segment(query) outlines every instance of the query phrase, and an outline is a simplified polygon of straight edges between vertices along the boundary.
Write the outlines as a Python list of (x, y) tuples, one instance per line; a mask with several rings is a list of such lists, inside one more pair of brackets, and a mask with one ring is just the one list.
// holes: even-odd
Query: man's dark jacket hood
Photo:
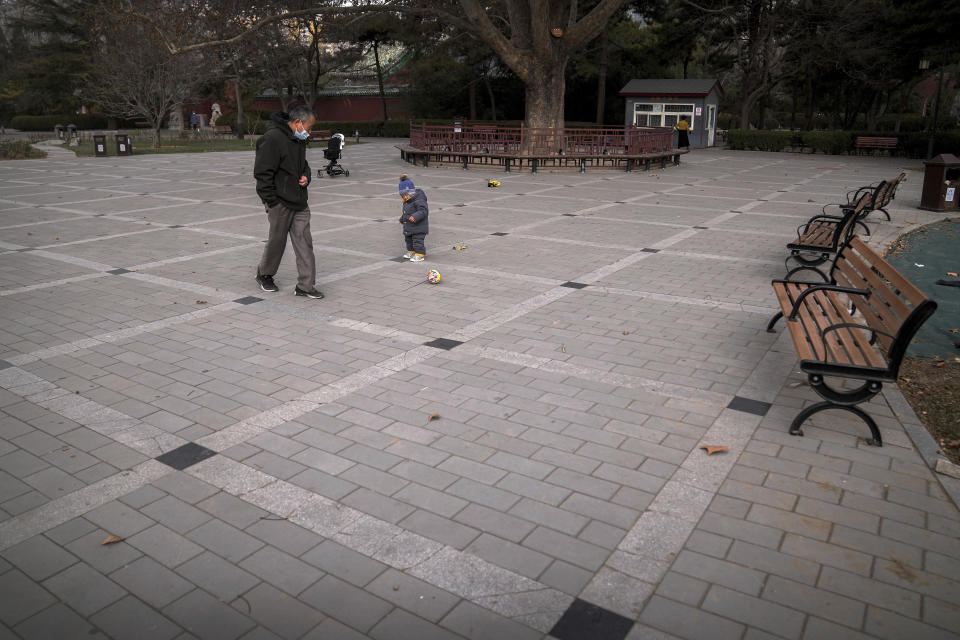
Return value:
[(298, 185), (301, 176), (306, 176), (309, 184), (311, 177), (311, 171), (306, 159), (306, 142), (297, 140), (288, 125), (289, 115), (281, 110), (271, 113), (269, 127), (257, 142), (254, 174), (257, 184), (256, 190), (262, 201), (269, 207), (281, 203), (293, 210), (304, 210), (307, 206), (307, 187)]

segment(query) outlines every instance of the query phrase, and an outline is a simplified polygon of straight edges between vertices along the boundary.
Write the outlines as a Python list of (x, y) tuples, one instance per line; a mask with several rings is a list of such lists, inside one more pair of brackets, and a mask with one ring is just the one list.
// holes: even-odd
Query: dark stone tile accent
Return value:
[(710, 228), (706, 226), (693, 226), (694, 229), (705, 230)]
[(391, 261), (399, 263), (407, 262), (408, 261), (401, 257), (395, 257), (397, 258), (392, 258), (388, 260)]
[(499, 237), (510, 235), (506, 232), (495, 232), (490, 234), (490, 235), (495, 236), (501, 236)]
[(157, 457), (155, 459), (173, 468), (181, 471), (189, 467), (215, 455), (216, 452), (193, 442), (189, 442), (181, 446)]
[(587, 287), (587, 284), (573, 281), (569, 281), (564, 283), (558, 286), (565, 287), (575, 289), (582, 289)]
[(36, 249), (32, 247), (28, 247), (26, 248), (17, 249), (16, 252), (28, 252), (33, 251)]
[(10, 367), (14, 365), (12, 365), (8, 362), (4, 360), (0, 360), (0, 370), (2, 370)]
[(386, 219), (375, 219), (372, 221), (380, 223), (385, 222), (386, 222)]
[(734, 396), (733, 400), (729, 403), (727, 408), (760, 416), (765, 416), (772, 404), (739, 396)]
[(252, 296), (247, 296), (245, 297), (239, 298), (233, 301), (234, 302), (243, 305), (249, 305), (263, 300), (263, 298)]
[(167, 228), (173, 229), (184, 228), (185, 225), (177, 224), (175, 225), (171, 225)]
[(576, 598), (550, 632), (550, 636), (563, 640), (623, 640), (633, 626), (633, 621), (616, 613)]
[(131, 273), (131, 271), (123, 268), (119, 268), (111, 270), (105, 272), (112, 275), (119, 275), (129, 273)]
[(450, 350), (464, 343), (462, 341), (444, 338), (437, 338), (437, 339), (424, 343), (425, 346), (446, 350)]
[(560, 215), (563, 215), (561, 216), (573, 217), (577, 217), (577, 214), (565, 213)]
[(661, 251), (659, 249), (647, 248), (643, 248), (642, 247), (641, 252), (652, 253), (657, 253)]

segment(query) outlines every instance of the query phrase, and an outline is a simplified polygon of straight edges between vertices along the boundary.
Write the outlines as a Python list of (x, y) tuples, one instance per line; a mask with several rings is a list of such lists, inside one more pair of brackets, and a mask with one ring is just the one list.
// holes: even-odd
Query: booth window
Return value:
[(654, 103), (635, 103), (634, 108), (635, 112), (634, 123), (639, 126), (656, 127), (672, 127), (679, 121), (680, 117), (685, 117), (693, 130), (694, 126), (694, 104)]

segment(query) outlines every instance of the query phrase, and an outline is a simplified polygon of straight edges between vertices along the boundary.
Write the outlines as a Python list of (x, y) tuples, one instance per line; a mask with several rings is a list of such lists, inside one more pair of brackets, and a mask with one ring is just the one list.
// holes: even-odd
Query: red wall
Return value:
[[(380, 120), (382, 116), (381, 102), (378, 96), (371, 97), (325, 97), (317, 100), (314, 110), (320, 121), (373, 121)], [(402, 120), (407, 118), (408, 114), (403, 99), (395, 97), (387, 97), (387, 104), (389, 120)], [(281, 107), (279, 99), (259, 99), (247, 108), (267, 110), (279, 110)]]

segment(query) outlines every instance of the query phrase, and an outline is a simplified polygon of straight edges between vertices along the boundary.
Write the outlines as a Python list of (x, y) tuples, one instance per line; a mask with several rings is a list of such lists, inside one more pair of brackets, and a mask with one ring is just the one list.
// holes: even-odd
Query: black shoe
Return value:
[(263, 291), (272, 292), (277, 292), (280, 290), (274, 282), (273, 277), (269, 275), (263, 275), (257, 274), (256, 280), (260, 286)]
[(324, 299), (324, 294), (315, 288), (311, 291), (305, 291), (301, 289), (297, 286), (295, 289), (295, 296), (303, 296), (314, 299)]

